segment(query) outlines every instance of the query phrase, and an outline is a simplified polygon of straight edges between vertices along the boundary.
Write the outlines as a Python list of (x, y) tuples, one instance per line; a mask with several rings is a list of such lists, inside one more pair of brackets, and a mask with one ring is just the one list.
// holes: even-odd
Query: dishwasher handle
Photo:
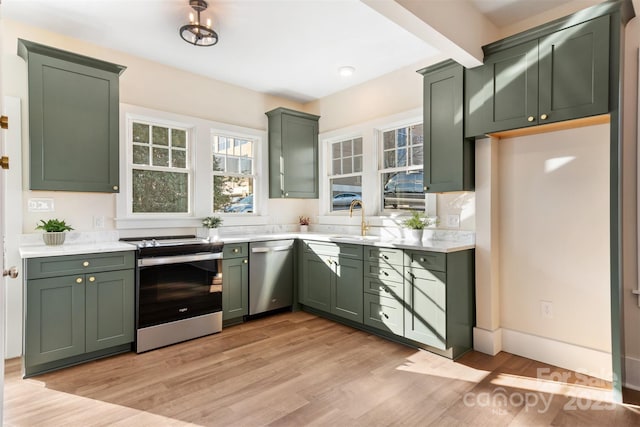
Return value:
[(274, 252), (285, 251), (289, 250), (293, 247), (292, 243), (287, 245), (270, 247), (255, 247), (251, 249), (252, 254), (253, 253), (263, 253)]

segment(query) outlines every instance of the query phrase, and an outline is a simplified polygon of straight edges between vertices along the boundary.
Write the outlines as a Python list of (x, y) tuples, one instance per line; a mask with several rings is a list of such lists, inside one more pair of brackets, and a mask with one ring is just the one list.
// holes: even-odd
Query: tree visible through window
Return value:
[(145, 123), (141, 121), (132, 121), (130, 130), (132, 155), (132, 213), (188, 213), (190, 209), (189, 185), (191, 172), (188, 166), (188, 133), (186, 129), (166, 126), (159, 124)]
[(255, 183), (254, 164), (254, 141), (250, 139), (214, 134), (212, 139), (213, 153), (213, 213), (254, 213), (254, 199), (253, 195)]

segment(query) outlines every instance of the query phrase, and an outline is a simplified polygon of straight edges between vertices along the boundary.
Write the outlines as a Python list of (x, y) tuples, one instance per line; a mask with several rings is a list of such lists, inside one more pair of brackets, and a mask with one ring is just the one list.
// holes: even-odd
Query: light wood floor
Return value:
[(321, 426), (538, 425), (565, 425), (640, 426), (640, 407), (609, 404), (610, 384), (506, 353), (493, 357), (473, 352), (454, 362), (428, 352), (415, 350), (302, 312), (281, 314), (225, 329), (222, 333), (138, 355), (129, 353), (24, 380), (20, 376), (20, 361), (16, 359), (6, 362), (5, 426), (162, 426), (166, 425), (235, 426), (292, 426), (315, 425)]

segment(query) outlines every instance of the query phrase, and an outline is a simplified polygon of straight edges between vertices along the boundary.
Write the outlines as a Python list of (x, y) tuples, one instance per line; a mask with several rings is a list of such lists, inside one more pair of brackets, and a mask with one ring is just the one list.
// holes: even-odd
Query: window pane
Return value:
[(423, 145), (418, 145), (420, 146), (416, 146), (412, 147), (411, 152), (411, 165), (423, 165)]
[(228, 157), (227, 160), (227, 167), (226, 172), (238, 173), (240, 172), (239, 159), (234, 157)]
[(397, 150), (397, 167), (402, 167), (407, 166), (407, 150), (404, 148)]
[(138, 142), (149, 143), (149, 126), (145, 124), (137, 123), (134, 122), (132, 127), (133, 141)]
[(344, 141), (342, 144), (342, 156), (345, 157), (351, 157), (353, 154), (352, 141), (350, 140), (348, 141)]
[(341, 167), (342, 163), (340, 158), (333, 160), (332, 173), (333, 175), (337, 175), (342, 174), (342, 169)]
[(383, 146), (384, 150), (386, 150), (395, 148), (395, 131), (388, 131), (383, 133)]
[(252, 154), (252, 146), (251, 141), (243, 140), (239, 140), (239, 155), (243, 157), (253, 157)]
[(332, 159), (339, 159), (341, 156), (341, 143), (339, 142), (337, 143), (333, 143), (332, 146)]
[(342, 173), (345, 174), (349, 174), (353, 172), (352, 169), (352, 157), (348, 157), (342, 160)]
[(362, 138), (358, 138), (353, 141), (353, 154), (356, 155), (361, 155), (362, 153)]
[(133, 183), (133, 212), (135, 213), (188, 212), (188, 174), (184, 173), (164, 172), (132, 169)]
[(173, 167), (182, 168), (186, 168), (186, 151), (182, 150), (172, 150), (172, 165)]
[(242, 158), (244, 159), (240, 159), (240, 168), (241, 168), (240, 172), (244, 174), (251, 174), (252, 172), (252, 159), (248, 159)]
[(213, 213), (219, 213), (223, 212), (228, 213), (253, 213), (253, 178), (242, 178), (226, 176), (214, 176), (213, 181)]
[(225, 156), (215, 155), (213, 157), (213, 170), (216, 171), (224, 171), (225, 169)]
[[(330, 183), (332, 200), (331, 205), (331, 211), (345, 210), (349, 208), (353, 200), (362, 200), (362, 180), (360, 176), (348, 177), (331, 179)], [(361, 208), (359, 204), (356, 208), (357, 209)]]
[(169, 150), (167, 149), (157, 148), (153, 148), (152, 152), (153, 154), (153, 165), (156, 166), (169, 166)]
[(149, 165), (149, 150), (148, 146), (133, 145), (133, 163), (136, 164)]
[(152, 143), (156, 145), (165, 145), (165, 146), (169, 144), (169, 137), (168, 128), (156, 126), (152, 126)]
[(383, 168), (389, 168), (396, 167), (395, 155), (396, 155), (395, 151), (385, 151), (383, 154), (384, 160), (384, 164)]
[(397, 143), (398, 147), (405, 147), (407, 144), (407, 136), (408, 128), (400, 128), (402, 129), (397, 129)]
[(414, 145), (423, 144), (423, 126), (421, 123), (420, 125), (416, 125), (412, 126), (411, 131), (412, 144)]
[(186, 148), (186, 131), (177, 129), (172, 129), (171, 133), (172, 139), (171, 137), (172, 145), (173, 147)]
[(425, 202), (423, 186), (423, 170), (415, 170), (417, 171), (386, 173), (382, 174), (383, 202), (383, 209), (419, 210), (424, 211), (425, 207)]
[(353, 173), (362, 172), (362, 161), (363, 157), (361, 156), (357, 156), (353, 158)]

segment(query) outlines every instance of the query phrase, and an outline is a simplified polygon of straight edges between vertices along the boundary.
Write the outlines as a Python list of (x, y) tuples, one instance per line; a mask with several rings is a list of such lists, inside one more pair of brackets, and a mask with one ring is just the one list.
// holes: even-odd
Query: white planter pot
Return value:
[(423, 229), (406, 229), (405, 232), (405, 238), (409, 240), (420, 241), (422, 240), (423, 236)]
[(211, 241), (218, 241), (220, 237), (219, 230), (218, 228), (212, 228), (208, 230), (210, 242)]
[(43, 236), (43, 240), (46, 245), (61, 245), (64, 243), (65, 239), (65, 232), (46, 232), (41, 236)]
[(308, 232), (308, 225), (301, 225), (299, 226), (300, 228), (300, 232)]

